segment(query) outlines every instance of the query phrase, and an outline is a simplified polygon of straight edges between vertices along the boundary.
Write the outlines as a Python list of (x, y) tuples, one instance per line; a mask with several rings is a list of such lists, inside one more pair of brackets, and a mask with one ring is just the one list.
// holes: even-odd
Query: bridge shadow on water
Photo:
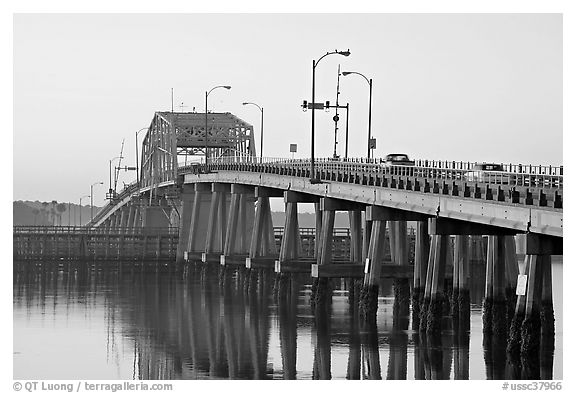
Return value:
[[(310, 275), (291, 273), (276, 274), (272, 270), (201, 264), (115, 263), (14, 263), (14, 310), (67, 319), (67, 308), (81, 302), (87, 310), (100, 308), (104, 313), (108, 331), (117, 332), (115, 337), (128, 343), (129, 350), (103, 342), (107, 351), (125, 351), (118, 355), (133, 362), (131, 372), (120, 377), (127, 379), (320, 379), (553, 379), (554, 336), (541, 337), (539, 353), (528, 358), (506, 352), (506, 338), (482, 334), (480, 312), (481, 288), (471, 291), (472, 313), (464, 321), (445, 313), (440, 334), (430, 335), (412, 328), (414, 321), (408, 306), (394, 297), (394, 280), (383, 280), (380, 287), (378, 315), (373, 321), (361, 317), (358, 310), (359, 281), (350, 279), (331, 279), (321, 299), (315, 296)], [(84, 356), (82, 348), (78, 348), (78, 358)]]

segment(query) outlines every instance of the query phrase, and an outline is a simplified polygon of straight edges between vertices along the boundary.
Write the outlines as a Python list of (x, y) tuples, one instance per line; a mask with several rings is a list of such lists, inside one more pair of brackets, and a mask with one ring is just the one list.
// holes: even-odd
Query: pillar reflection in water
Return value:
[(328, 380), (332, 378), (331, 371), (331, 309), (332, 285), (328, 280), (322, 284), (315, 295), (315, 302), (312, 303), (312, 311), (314, 315), (312, 331), (312, 335), (314, 351), (313, 372), (313, 379)]
[(285, 273), (278, 273), (278, 285), (276, 297), (278, 305), (278, 311), (279, 329), (281, 352), (282, 361), (283, 379), (290, 380), (296, 379), (297, 373), (296, 367), (297, 355), (297, 308), (299, 285), (297, 275)]

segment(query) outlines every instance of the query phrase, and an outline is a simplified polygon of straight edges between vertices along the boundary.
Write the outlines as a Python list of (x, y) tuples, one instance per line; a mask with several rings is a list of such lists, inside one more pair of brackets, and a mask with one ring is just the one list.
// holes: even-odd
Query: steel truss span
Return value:
[[(141, 171), (140, 183), (142, 187), (155, 187), (159, 184), (174, 180), (177, 175), (178, 163), (203, 162), (205, 155), (210, 159), (226, 157), (240, 158), (256, 155), (253, 131), (253, 126), (230, 113), (208, 113), (208, 130), (206, 134), (206, 122), (205, 113), (188, 113), (156, 112), (153, 118), (142, 144)], [(206, 155), (206, 146), (208, 150)]]

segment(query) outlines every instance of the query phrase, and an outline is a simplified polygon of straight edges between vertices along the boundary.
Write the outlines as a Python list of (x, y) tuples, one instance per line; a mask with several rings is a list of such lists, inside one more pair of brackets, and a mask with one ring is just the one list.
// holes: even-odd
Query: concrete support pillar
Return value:
[(430, 298), (428, 308), (427, 322), (426, 329), (427, 333), (438, 334), (441, 330), (441, 321), (444, 298), (444, 282), (446, 265), (449, 257), (450, 238), (449, 235), (435, 235), (433, 239), (434, 245), (430, 250), (434, 249), (434, 257), (433, 261), (431, 282), (430, 289)]
[(104, 221), (104, 225), (106, 233), (108, 233), (110, 230), (112, 224), (112, 220), (111, 217), (109, 217)]
[(358, 210), (348, 212), (349, 217), (350, 229), (350, 262), (359, 264), (364, 262), (362, 254), (363, 250), (362, 249), (363, 245), (362, 240), (362, 211)]
[[(208, 183), (196, 183), (194, 186), (194, 197), (188, 225), (189, 227), (188, 231), (187, 250), (190, 253), (200, 253), (205, 251), (209, 217), (210, 212), (211, 192), (211, 185)], [(186, 222), (185, 216), (181, 219)]]
[(365, 213), (364, 222), (363, 240), (362, 247), (362, 263), (364, 263), (365, 262), (368, 255), (369, 246), (370, 242), (370, 238), (372, 230), (372, 221), (366, 219), (366, 215)]
[(139, 204), (134, 206), (135, 210), (134, 209), (134, 214), (132, 227), (135, 228), (142, 228), (142, 216), (141, 211), (142, 213), (142, 208)]
[(297, 259), (299, 257), (301, 248), (301, 242), (299, 230), (298, 219), (297, 202), (285, 202), (285, 220), (284, 231), (282, 239), (279, 258), (280, 262), (293, 259)]
[(374, 319), (376, 315), (378, 305), (377, 301), (382, 258), (383, 260), (386, 226), (386, 220), (374, 220), (372, 223), (372, 229), (369, 246), (365, 263), (365, 272), (363, 286), (360, 297), (360, 312), (366, 319)]
[(129, 203), (128, 208), (128, 215), (126, 225), (127, 229), (128, 229), (132, 230), (134, 227), (134, 214), (135, 216), (136, 207), (134, 203)]
[(397, 234), (398, 230), (397, 221), (391, 221), (389, 222), (388, 233), (388, 239), (390, 247), (390, 257), (393, 264), (397, 264), (396, 247), (397, 243), (396, 238), (397, 240)]
[(206, 242), (205, 249), (205, 254), (222, 254), (224, 247), (226, 228), (228, 218), (227, 214), (230, 200), (230, 185), (226, 184), (214, 183), (212, 185), (212, 193), (208, 223)]
[[(521, 326), (525, 315), (526, 299), (526, 295), (517, 296), (514, 315), (511, 321), (508, 337), (507, 350), (513, 357), (519, 355), (522, 338), (521, 337)], [(530, 262), (530, 257), (526, 254), (524, 262), (519, 270), (519, 275), (526, 275)]]
[(194, 185), (189, 185), (185, 184), (182, 188), (181, 198), (182, 204), (180, 215), (179, 236), (176, 255), (177, 262), (184, 262), (184, 251), (188, 251), (188, 241), (190, 233), (192, 212), (193, 210), (195, 194)]
[(114, 222), (114, 227), (117, 231), (118, 230), (121, 228), (121, 211), (120, 209), (115, 211), (113, 218)]
[[(409, 245), (407, 229), (407, 221), (391, 221), (390, 226), (395, 229), (393, 230), (394, 236), (390, 240), (390, 248), (395, 250), (393, 254), (394, 256), (393, 263), (400, 266), (409, 266)], [(408, 278), (394, 278), (394, 301), (393, 310), (398, 318), (403, 320), (409, 315), (410, 309), (410, 284)]]
[(249, 255), (250, 258), (267, 257), (275, 257), (277, 253), (274, 235), (274, 228), (273, 228), (269, 197), (257, 197), (256, 209), (253, 229), (251, 239)]
[(319, 202), (314, 203), (315, 213), (315, 239), (314, 259), (318, 259), (321, 254), (322, 243), (320, 239), (322, 230), (322, 221), (323, 217)]
[(332, 249), (333, 235), (335, 215), (335, 211), (331, 210), (323, 210), (322, 213), (322, 228), (319, 239), (317, 239), (320, 244), (320, 253), (317, 258), (317, 263), (320, 265), (326, 265), (332, 263)]
[(125, 205), (120, 210), (120, 227), (123, 232), (125, 232), (128, 227), (128, 225), (129, 207)]
[(516, 301), (516, 289), (517, 279), (519, 272), (518, 262), (516, 250), (515, 236), (505, 236), (505, 275), (506, 283), (505, 292), (507, 307), (507, 326), (509, 327), (514, 314)]
[(433, 274), (434, 268), (434, 261), (436, 252), (436, 248), (438, 243), (436, 237), (437, 235), (432, 235), (431, 237), (427, 264), (426, 277), (425, 283), (423, 300), (421, 304), (419, 317), (420, 321), (419, 327), (421, 331), (426, 331), (431, 295)]
[(506, 309), (506, 300), (505, 289), (506, 283), (505, 279), (506, 265), (505, 240), (504, 236), (492, 236), (488, 236), (485, 294), (483, 316), (483, 331), (487, 334), (493, 334), (499, 336), (505, 336), (507, 332)]
[(416, 226), (415, 253), (414, 268), (414, 277), (412, 299), (413, 330), (418, 330), (420, 325), (420, 307), (423, 301), (426, 282), (426, 276), (428, 265), (428, 260), (430, 252), (430, 238), (428, 234), (428, 225), (427, 221), (417, 221)]
[(542, 281), (541, 314), (542, 337), (553, 337), (555, 333), (555, 329), (554, 324), (555, 320), (554, 316), (552, 282), (552, 275), (551, 258), (549, 255), (541, 256), (542, 264)]
[(523, 322), (521, 328), (521, 338), (522, 336), (521, 351), (522, 355), (529, 358), (538, 356), (538, 352), (540, 344), (541, 318), (540, 312), (542, 295), (543, 271), (544, 265), (547, 264), (550, 257), (549, 255), (529, 255), (529, 264), (527, 269), (528, 275), (526, 295), (526, 305)]
[(409, 242), (407, 228), (407, 221), (395, 221), (390, 224), (395, 230), (394, 242), (390, 241), (391, 247), (395, 249), (393, 263), (398, 265), (405, 266), (409, 265)]
[(460, 327), (467, 331), (469, 324), (470, 310), (469, 275), (469, 235), (456, 235), (454, 242), (453, 285), (452, 292), (451, 311), (454, 318), (458, 320)]
[(253, 232), (254, 218), (254, 189), (251, 187), (233, 184), (231, 188), (231, 202), (226, 227), (226, 231), (224, 247), (221, 259), (221, 263), (225, 264), (226, 257), (234, 255), (248, 255), (251, 237)]

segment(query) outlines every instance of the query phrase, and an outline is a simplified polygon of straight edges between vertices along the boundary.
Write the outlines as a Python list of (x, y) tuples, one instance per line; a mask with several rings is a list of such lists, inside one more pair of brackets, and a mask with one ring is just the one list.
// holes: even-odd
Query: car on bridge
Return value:
[(415, 164), (414, 160), (410, 160), (408, 154), (398, 153), (387, 154), (383, 162), (385, 166), (399, 165), (410, 166), (414, 166)]
[(464, 173), (464, 180), (471, 182), (485, 182), (495, 184), (510, 184), (510, 176), (508, 172), (505, 172), (504, 168), (502, 164), (488, 163), (481, 163), (479, 164), (475, 164), (470, 171)]

